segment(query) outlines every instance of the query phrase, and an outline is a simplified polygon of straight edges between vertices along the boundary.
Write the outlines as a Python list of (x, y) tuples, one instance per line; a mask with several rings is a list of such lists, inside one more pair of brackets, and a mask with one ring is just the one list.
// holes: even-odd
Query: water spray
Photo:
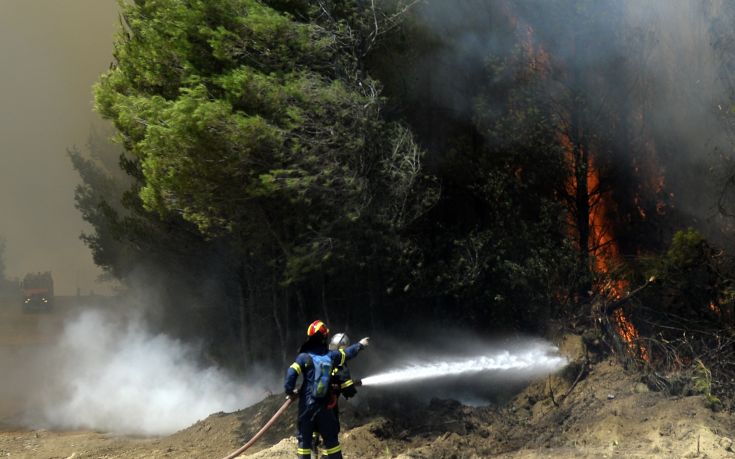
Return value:
[(362, 379), (362, 386), (373, 386), (405, 383), (422, 380), (487, 372), (498, 372), (504, 374), (539, 376), (555, 372), (567, 365), (567, 359), (559, 354), (559, 349), (551, 345), (542, 343), (521, 351), (502, 350), (491, 354), (461, 359), (445, 359), (441, 361), (407, 365), (402, 368), (371, 376)]
[[(519, 376), (540, 376), (556, 372), (568, 364), (567, 359), (559, 354), (559, 349), (547, 343), (539, 342), (520, 350), (511, 351), (507, 350), (496, 351), (486, 355), (460, 359), (451, 359), (447, 358), (437, 362), (431, 362), (407, 365), (402, 368), (367, 377), (354, 383), (363, 386), (374, 386), (395, 384), (447, 377), (481, 373), (493, 371), (508, 375)], [(287, 409), (293, 401), (295, 397), (288, 397), (276, 413), (250, 441), (237, 450), (228, 455), (223, 459), (235, 459), (254, 444), (276, 421)]]

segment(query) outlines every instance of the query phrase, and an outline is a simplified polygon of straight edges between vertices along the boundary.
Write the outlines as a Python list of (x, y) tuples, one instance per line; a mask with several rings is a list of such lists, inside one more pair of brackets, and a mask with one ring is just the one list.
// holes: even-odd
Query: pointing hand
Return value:
[(370, 342), (370, 338), (368, 337), (363, 337), (359, 342), (360, 345), (364, 348), (368, 347), (368, 346)]

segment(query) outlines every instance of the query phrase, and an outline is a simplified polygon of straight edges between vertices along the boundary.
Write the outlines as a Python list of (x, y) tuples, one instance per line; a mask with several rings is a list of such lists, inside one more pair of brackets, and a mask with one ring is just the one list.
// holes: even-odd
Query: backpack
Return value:
[(325, 399), (328, 393), (330, 386), (330, 382), (333, 366), (332, 359), (329, 353), (323, 355), (309, 354), (314, 368), (314, 372), (313, 379), (310, 383), (312, 396), (316, 399)]

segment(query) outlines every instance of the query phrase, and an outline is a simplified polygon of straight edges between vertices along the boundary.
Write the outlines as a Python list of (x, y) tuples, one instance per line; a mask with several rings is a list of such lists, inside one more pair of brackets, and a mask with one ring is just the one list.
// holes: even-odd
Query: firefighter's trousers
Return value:
[(324, 449), (322, 452), (330, 459), (342, 459), (341, 447), (339, 443), (338, 437), (340, 426), (334, 411), (321, 407), (313, 412), (307, 410), (299, 415), (298, 424), (298, 459), (311, 459), (312, 436), (314, 431), (318, 431), (324, 440)]

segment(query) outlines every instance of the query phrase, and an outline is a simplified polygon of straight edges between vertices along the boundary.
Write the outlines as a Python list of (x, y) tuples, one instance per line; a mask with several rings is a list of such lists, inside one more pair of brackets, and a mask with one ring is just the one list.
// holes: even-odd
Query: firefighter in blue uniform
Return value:
[[(351, 398), (357, 394), (356, 386), (361, 384), (361, 380), (353, 381), (350, 371), (346, 364), (342, 364), (334, 369), (332, 373), (332, 392), (330, 401), (328, 407), (335, 410), (336, 417), (339, 421), (338, 399), (340, 394), (347, 399)], [(337, 350), (344, 349), (350, 345), (350, 338), (344, 333), (336, 333), (330, 342), (329, 347), (330, 350)]]
[(299, 396), (299, 405), (297, 425), (298, 459), (311, 459), (312, 433), (317, 430), (323, 439), (326, 456), (330, 459), (342, 459), (341, 447), (338, 440), (339, 424), (334, 410), (328, 408), (330, 400), (329, 396), (332, 372), (334, 369), (344, 366), (345, 362), (353, 358), (369, 344), (369, 338), (364, 338), (355, 344), (341, 349), (329, 350), (327, 346), (330, 331), (322, 321), (316, 320), (307, 328), (307, 341), (302, 345), (295, 362), (287, 369), (284, 387), (287, 395), (292, 398), (298, 397), (295, 391), (298, 376), (303, 375)]
[[(360, 380), (353, 380), (349, 369), (346, 364), (336, 367), (332, 370), (331, 385), (327, 408), (334, 411), (335, 417), (339, 425), (339, 396), (342, 395), (345, 399), (349, 399), (357, 394), (356, 386), (361, 384)], [(350, 338), (344, 333), (337, 333), (332, 336), (328, 347), (330, 351), (335, 350), (343, 349), (350, 345)], [(315, 457), (320, 457), (317, 452), (320, 441), (320, 436), (316, 429), (313, 435), (312, 448)]]

